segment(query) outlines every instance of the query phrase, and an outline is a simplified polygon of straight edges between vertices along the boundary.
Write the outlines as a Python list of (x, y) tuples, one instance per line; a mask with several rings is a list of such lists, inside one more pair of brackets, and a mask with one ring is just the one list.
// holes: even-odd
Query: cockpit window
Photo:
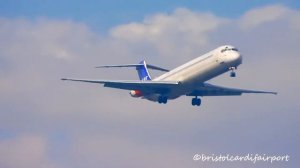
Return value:
[(226, 51), (227, 51), (228, 47), (226, 47), (220, 51), (222, 52), (222, 53)]
[(220, 51), (222, 52), (222, 53), (226, 51), (230, 51), (230, 50), (234, 51), (238, 51), (238, 49), (236, 48), (232, 48), (226, 47)]

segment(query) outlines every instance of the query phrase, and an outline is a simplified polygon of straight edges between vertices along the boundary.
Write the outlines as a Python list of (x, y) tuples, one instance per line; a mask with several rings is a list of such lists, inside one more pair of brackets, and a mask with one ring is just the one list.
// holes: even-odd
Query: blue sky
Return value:
[(292, 8), (300, 8), (300, 3), (296, 0), (283, 0), (279, 1), (269, 0), (263, 0), (240, 1), (232, 0), (228, 1), (210, 0), (175, 0), (167, 0), (163, 1), (157, 0), (150, 1), (132, 0), (112, 0), (108, 1), (104, 0), (89, 0), (85, 1), (77, 0), (72, 1), (66, 0), (55, 1), (53, 0), (1, 0), (0, 13), (2, 17), (16, 18), (23, 17), (32, 19), (40, 17), (44, 17), (56, 19), (68, 19), (86, 23), (93, 27), (93, 29), (98, 30), (105, 31), (109, 28), (118, 24), (136, 21), (141, 21), (145, 16), (157, 13), (171, 13), (174, 9), (184, 7), (196, 11), (209, 12), (219, 16), (234, 18), (238, 17), (248, 10), (255, 7), (264, 6), (271, 4), (280, 4), (288, 6)]
[[(14, 0), (0, 1), (0, 167), (64, 168), (124, 167), (133, 168), (172, 167), (176, 168), (187, 167), (250, 167), (260, 168), (271, 167), (295, 167), (299, 165), (300, 120), (299, 91), (300, 81), (299, 77), (300, 5), (299, 1), (178, 1), (174, 0), (160, 1), (118, 1)], [(138, 79), (134, 69), (120, 69), (103, 70), (92, 68), (98, 65), (136, 63), (145, 58), (148, 63), (171, 69), (224, 44), (232, 44), (239, 49), (243, 57), (243, 64), (237, 69), (237, 77), (232, 80), (227, 72), (208, 82), (219, 85), (247, 89), (277, 91), (279, 95), (243, 95), (239, 97), (203, 97), (201, 108), (191, 106), (191, 97), (183, 96), (175, 100), (171, 100), (165, 105), (130, 97), (128, 91), (105, 88), (99, 85), (64, 82), (59, 79), (66, 77), (97, 79)], [(292, 158), (290, 162), (249, 164), (244, 162), (226, 163), (209, 163), (195, 162), (191, 159), (196, 153), (211, 154), (252, 154), (288, 155)], [(150, 72), (153, 78), (161, 74)]]

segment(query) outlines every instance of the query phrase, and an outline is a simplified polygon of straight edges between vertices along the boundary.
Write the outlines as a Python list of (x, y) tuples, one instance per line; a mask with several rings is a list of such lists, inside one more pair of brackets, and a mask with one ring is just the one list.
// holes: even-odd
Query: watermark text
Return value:
[(251, 162), (254, 164), (258, 162), (267, 162), (271, 163), (276, 162), (286, 162), (290, 160), (290, 156), (288, 155), (274, 155), (258, 154), (254, 154), (238, 155), (224, 154), (226, 155), (221, 154), (217, 155), (213, 154), (208, 155), (204, 154), (195, 154), (193, 158), (194, 161), (211, 162)]

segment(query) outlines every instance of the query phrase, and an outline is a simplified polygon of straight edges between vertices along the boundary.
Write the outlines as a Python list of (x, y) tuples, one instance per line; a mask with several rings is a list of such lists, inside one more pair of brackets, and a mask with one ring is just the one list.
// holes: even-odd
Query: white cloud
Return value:
[(116, 27), (111, 30), (111, 36), (118, 40), (122, 40), (133, 43), (132, 45), (140, 43), (146, 43), (153, 46), (155, 50), (158, 50), (160, 55), (169, 57), (174, 56), (181, 56), (186, 55), (191, 56), (197, 48), (207, 46), (209, 43), (209, 33), (217, 29), (220, 25), (225, 24), (227, 20), (223, 18), (219, 18), (209, 13), (200, 13), (194, 12), (184, 8), (180, 8), (169, 14), (157, 14), (152, 16), (148, 16), (142, 23), (132, 23), (121, 25)]
[(244, 14), (244, 15), (241, 19), (240, 24), (243, 29), (249, 29), (257, 27), (255, 26), (259, 26), (262, 24), (274, 21), (279, 19), (283, 17), (289, 10), (289, 9), (283, 6), (279, 5), (272, 5), (270, 6), (269, 6), (258, 8), (251, 10)]
[(28, 167), (33, 168), (53, 168), (57, 167), (56, 165), (52, 164), (47, 155), (47, 144), (44, 138), (37, 136), (28, 135), (24, 135), (24, 136), (2, 140), (0, 140), (0, 167), (7, 168), (24, 168)]
[(1, 25), (0, 31), (2, 35), (1, 42), (2, 46), (1, 47), (5, 55), (15, 56), (18, 59), (31, 56), (26, 54), (32, 54), (32, 56), (38, 56), (42, 58), (52, 57), (60, 59), (70, 59), (75, 56), (78, 56), (77, 48), (80, 46), (81, 50), (85, 50), (88, 44), (84, 43), (88, 40), (92, 40), (93, 35), (87, 28), (84, 24), (76, 23), (69, 21), (59, 21), (49, 20), (41, 18), (33, 22), (23, 19), (10, 20), (3, 18), (0, 19)]
[[(71, 154), (75, 159), (72, 167), (93, 167), (96, 165), (100, 165), (103, 167), (132, 167), (136, 168), (141, 167), (149, 168), (153, 167), (168, 167), (168, 165), (174, 165), (171, 167), (176, 167), (191, 166), (195, 164), (192, 161), (192, 153), (187, 151), (179, 146), (166, 145), (162, 146), (154, 144), (144, 145), (148, 143), (137, 141), (129, 137), (120, 136), (116, 135), (106, 135), (105, 137), (100, 135), (92, 136), (82, 136), (77, 138), (72, 145), (72, 149)], [(160, 151), (159, 153), (156, 151)]]
[[(143, 40), (154, 42), (159, 42), (159, 39), (170, 38), (174, 35), (182, 35), (181, 39), (182, 38), (189, 38), (194, 41), (191, 37), (196, 36), (206, 35), (205, 33), (209, 32), (215, 29), (225, 20), (218, 18), (211, 14), (207, 13), (196, 13), (184, 8), (176, 9), (171, 15), (163, 14), (159, 14), (152, 16), (147, 17), (142, 23), (132, 23), (119, 26), (112, 29), (111, 33), (113, 37), (127, 40), (132, 41), (138, 41)], [(200, 44), (205, 44), (207, 39), (198, 39), (201, 41)]]

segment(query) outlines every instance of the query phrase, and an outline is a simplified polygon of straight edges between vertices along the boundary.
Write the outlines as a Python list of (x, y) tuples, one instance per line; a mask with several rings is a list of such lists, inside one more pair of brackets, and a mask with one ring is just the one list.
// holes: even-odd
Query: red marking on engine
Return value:
[(130, 91), (130, 94), (134, 97), (138, 97), (142, 96), (142, 92), (138, 90), (134, 90)]

